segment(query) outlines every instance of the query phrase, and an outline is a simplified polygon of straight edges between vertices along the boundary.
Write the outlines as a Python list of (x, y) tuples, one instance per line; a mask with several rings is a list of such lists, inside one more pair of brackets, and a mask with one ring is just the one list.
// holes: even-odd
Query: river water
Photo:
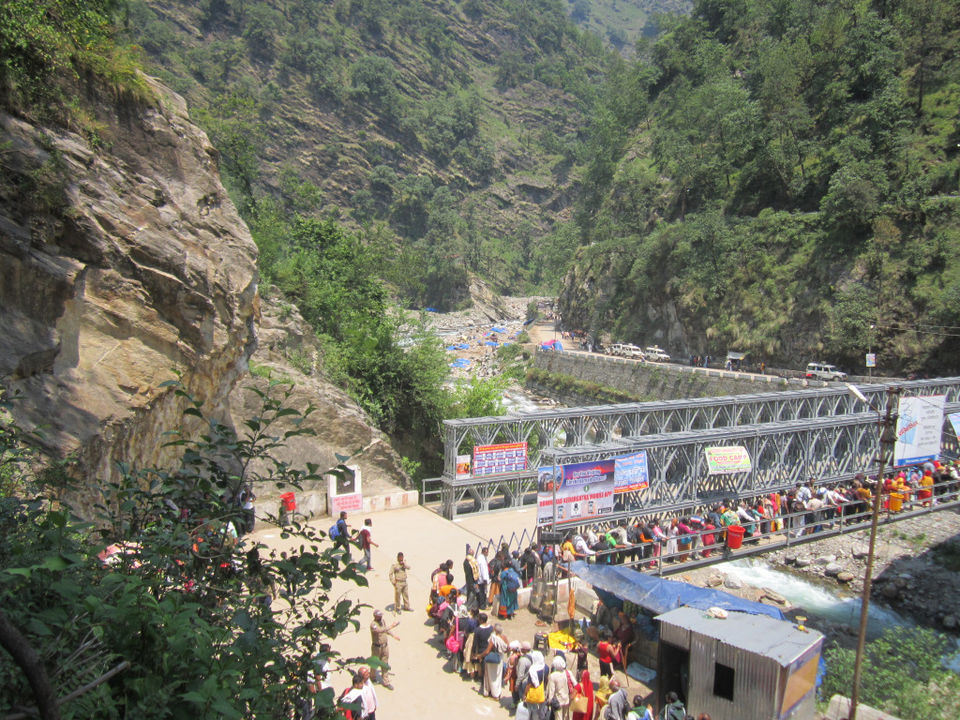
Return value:
[[(834, 589), (808, 581), (796, 575), (776, 569), (760, 559), (744, 559), (713, 566), (720, 572), (735, 577), (745, 584), (759, 588), (769, 588), (784, 596), (792, 605), (803, 609), (809, 617), (819, 617), (858, 631), (862, 601), (858, 596), (846, 595)], [(891, 609), (876, 602), (871, 602), (868, 611), (868, 638), (878, 637), (886, 628), (894, 626), (913, 626), (913, 622)]]
[(517, 387), (511, 387), (504, 393), (503, 400), (505, 414), (518, 414), (534, 412), (549, 409), (557, 409), (565, 406), (550, 400), (536, 397)]

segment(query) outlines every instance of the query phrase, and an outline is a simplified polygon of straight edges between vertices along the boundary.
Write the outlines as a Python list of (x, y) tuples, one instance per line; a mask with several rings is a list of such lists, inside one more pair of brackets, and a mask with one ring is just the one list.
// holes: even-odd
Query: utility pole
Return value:
[(876, 539), (883, 491), (883, 474), (889, 457), (891, 457), (896, 440), (896, 427), (897, 415), (895, 411), (901, 389), (888, 386), (886, 412), (880, 423), (880, 445), (878, 463), (877, 485), (874, 491), (870, 534), (866, 568), (863, 583), (860, 621), (850, 706), (847, 720), (856, 720), (859, 697), (861, 671), (867, 627)]

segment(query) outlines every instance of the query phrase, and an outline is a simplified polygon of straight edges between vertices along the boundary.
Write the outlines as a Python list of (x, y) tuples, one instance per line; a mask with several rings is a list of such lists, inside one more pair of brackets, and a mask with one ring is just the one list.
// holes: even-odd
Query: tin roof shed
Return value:
[(708, 712), (714, 720), (803, 720), (814, 717), (816, 677), (823, 641), (823, 635), (814, 630), (800, 629), (792, 623), (760, 615), (730, 612), (721, 620), (702, 610), (684, 606), (658, 616), (661, 643), (658, 666), (661, 700), (668, 690), (678, 691), (685, 698), (689, 713)]

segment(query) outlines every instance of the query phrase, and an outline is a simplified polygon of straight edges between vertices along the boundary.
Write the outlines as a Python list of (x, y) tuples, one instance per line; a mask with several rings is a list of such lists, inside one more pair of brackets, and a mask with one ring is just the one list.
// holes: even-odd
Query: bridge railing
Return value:
[(430, 478), (422, 481), (422, 486), (420, 500), (420, 505), (440, 505), (442, 501), (442, 493), (444, 484), (442, 478)]
[[(589, 562), (623, 565), (649, 574), (660, 575), (674, 574), (695, 567), (728, 561), (736, 558), (789, 547), (829, 537), (869, 529), (871, 522), (873, 499), (849, 501), (814, 511), (806, 510), (743, 523), (758, 526), (759, 532), (745, 536), (740, 550), (732, 550), (725, 541), (726, 529), (722, 527), (674, 537), (678, 550), (666, 553), (667, 542), (644, 543), (595, 552), (588, 556)], [(880, 519), (881, 524), (888, 524), (943, 510), (960, 508), (960, 489), (956, 483), (946, 483), (939, 488), (940, 494), (927, 499), (919, 499), (915, 493), (903, 501), (899, 510), (891, 509), (889, 496), (884, 496)], [(680, 542), (684, 537), (690, 540), (690, 546), (680, 549)], [(708, 544), (703, 544), (704, 537), (708, 538)], [(710, 544), (710, 535), (715, 542)]]
[(512, 532), (509, 536), (502, 534), (497, 538), (490, 538), (487, 544), (495, 552), (500, 549), (505, 545), (511, 553), (516, 550), (521, 552), (536, 541), (536, 529), (523, 529), (520, 533)]

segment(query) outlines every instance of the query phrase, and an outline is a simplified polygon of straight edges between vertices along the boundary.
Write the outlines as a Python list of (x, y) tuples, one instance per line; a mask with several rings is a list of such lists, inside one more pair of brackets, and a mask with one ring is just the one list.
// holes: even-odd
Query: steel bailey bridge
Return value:
[[(874, 467), (878, 447), (877, 414), (842, 386), (828, 388), (685, 400), (637, 403), (554, 410), (497, 417), (450, 420), (444, 422), (445, 460), (443, 477), (427, 483), (425, 494), (430, 497), (430, 484), (439, 485), (440, 512), (449, 519), (464, 515), (535, 504), (538, 467), (603, 459), (646, 449), (651, 483), (646, 490), (618, 495), (613, 514), (604, 521), (697, 509), (726, 497), (748, 497), (791, 487), (812, 477), (823, 483), (841, 481)], [(457, 455), (470, 454), (475, 445), (527, 442), (528, 462), (525, 472), (456, 479)], [(752, 459), (753, 470), (734, 476), (707, 476), (704, 448), (726, 445), (745, 445)], [(904, 396), (945, 395), (945, 414), (960, 411), (960, 377), (899, 383)], [(882, 406), (887, 385), (858, 386), (874, 409)], [(957, 454), (956, 435), (946, 426), (942, 446), (945, 453)]]

